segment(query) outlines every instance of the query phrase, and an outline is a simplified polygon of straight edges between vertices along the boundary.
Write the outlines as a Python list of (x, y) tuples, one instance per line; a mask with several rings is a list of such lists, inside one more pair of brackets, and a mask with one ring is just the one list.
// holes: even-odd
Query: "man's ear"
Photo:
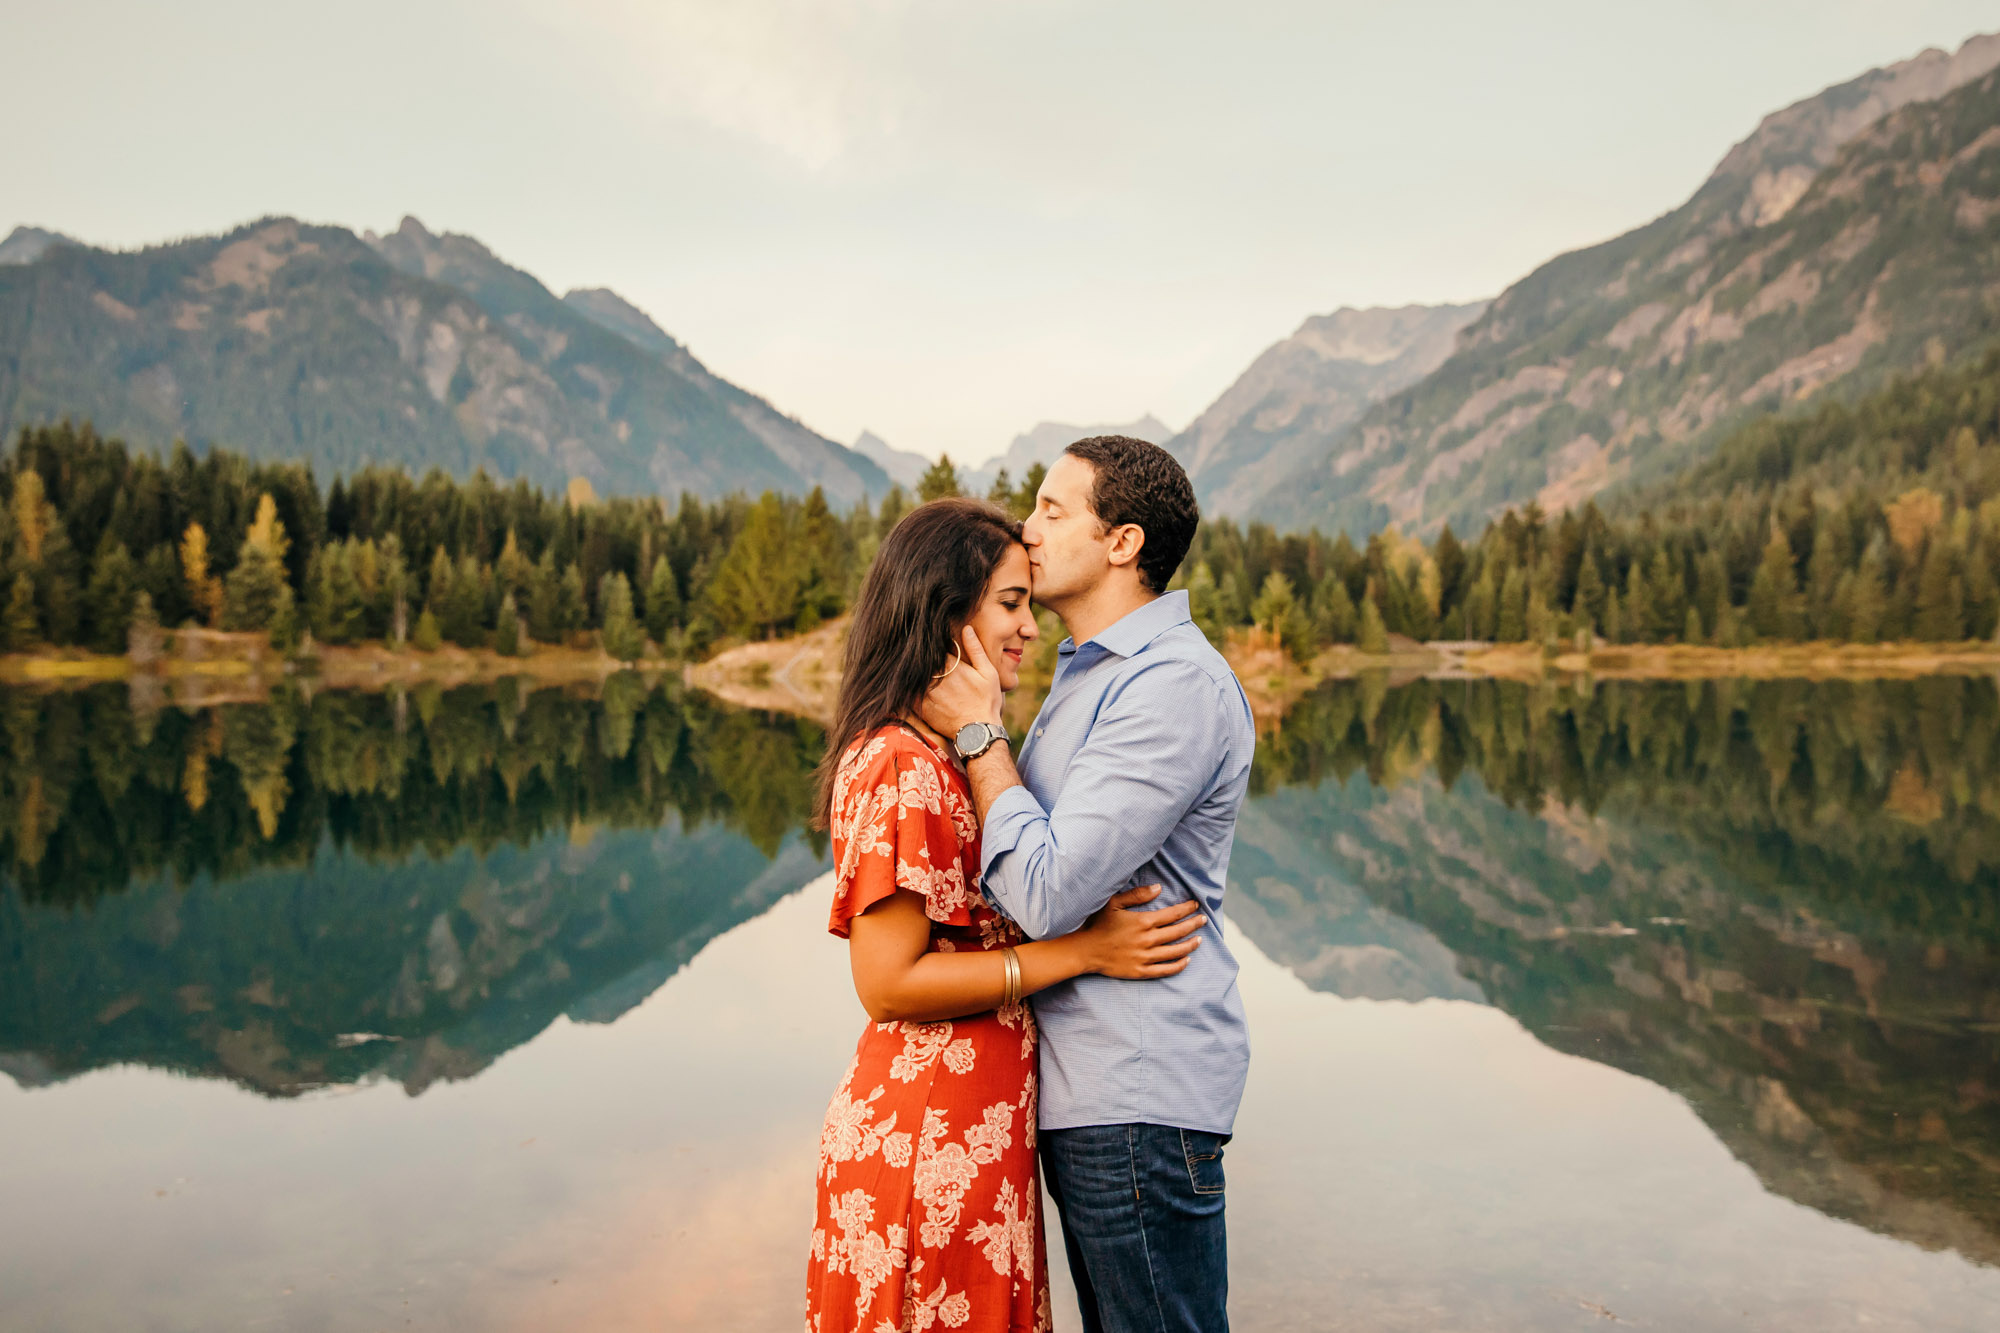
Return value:
[(1136, 563), (1145, 541), (1145, 530), (1137, 524), (1125, 524), (1113, 529), (1110, 535), (1110, 543), (1107, 553), (1108, 562), (1115, 567), (1127, 567)]

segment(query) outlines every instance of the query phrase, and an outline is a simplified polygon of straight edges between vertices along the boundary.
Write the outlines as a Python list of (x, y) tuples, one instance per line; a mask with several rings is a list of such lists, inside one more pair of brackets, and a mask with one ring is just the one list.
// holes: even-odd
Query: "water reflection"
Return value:
[[(1380, 1292), (1379, 1327), (1423, 1272), (1397, 1269), (1447, 1230), (1458, 1238), (1430, 1259), (1448, 1272), (1466, 1245), (1490, 1268), (1407, 1326), (1532, 1324), (1546, 1295), (1499, 1294), (1548, 1259), (1494, 1238), (1477, 1216), (1551, 1235), (1590, 1212), (1586, 1182), (1539, 1181), (1546, 1215), (1532, 1218), (1520, 1167), (1445, 1108), (1470, 1080), (1498, 1107), (1522, 1077), (1539, 1081), (1504, 1133), (1544, 1154), (1622, 1122), (1619, 1151), (1694, 1161), (1717, 1141), (1772, 1194), (1909, 1245), (2000, 1266), (2000, 700), (1991, 681), (1701, 683), (1573, 689), (1376, 679), (1323, 686), (1264, 740), (1232, 867), (1231, 924), (1252, 947), (1259, 1064), (1234, 1186), (1246, 1236), (1268, 1233), (1238, 1274), (1264, 1325), (1318, 1326), (1314, 1283)], [(747, 1170), (775, 1235), (789, 1224), (790, 1135), (805, 1145), (859, 1012), (814, 997), (841, 990), (838, 953), (812, 937), (812, 903), (768, 910), (825, 869), (824, 844), (803, 828), (818, 729), (792, 719), (724, 710), (674, 684), (622, 675), (589, 692), (502, 684), (382, 695), (288, 692), (268, 701), (167, 708), (117, 689), (0, 695), (8, 757), (0, 788), (0, 1063), (26, 1099), (0, 1102), (0, 1124), (58, 1135), (40, 1106), (96, 1107), (109, 1093), (140, 1136), (165, 1085), (84, 1071), (126, 1064), (231, 1081), (272, 1098), (356, 1085), (431, 1106), (454, 1081), (497, 1123), (543, 1098), (490, 1066), (555, 1025), (530, 1067), (563, 1068), (553, 1099), (581, 1098), (638, 1172), (669, 1171), (727, 1124), (756, 1139)], [(1638, 1305), (1688, 1326), (1728, 1326), (1727, 1305), (1795, 1317), (1808, 1294), (1765, 1289), (1747, 1268), (1692, 1305), (1663, 1277)], [(1773, 1219), (1802, 1272), (1936, 1273)], [(1391, 1260), (1382, 1216), (1354, 1231), (1330, 1196), (1370, 1178), (1381, 1209), (1444, 1209)], [(699, 1049), (714, 1067), (661, 1118), (614, 1087)], [(628, 1203), (571, 1219), (604, 1255), (634, 1208), (717, 1209), (739, 1184), (700, 1201)], [(1699, 1188), (1621, 1178), (1620, 1189), (1745, 1208), (1728, 1177), (1701, 1166)], [(665, 986), (724, 933), (737, 990)], [(1925, 1318), (1940, 1328), (1999, 1291), (1953, 1269)], [(1331, 1128), (1398, 1141), (1405, 1177), (1327, 1144)], [(1690, 1263), (1727, 1266), (1720, 1232), (1689, 1222), (1673, 1243)], [(211, 1108), (184, 1134), (226, 1159), (236, 1114)], [(1501, 1188), (1416, 1186), (1426, 1152)], [(1642, 1211), (1603, 1225), (1630, 1245), (1670, 1243)], [(818, 960), (758, 981), (754, 950)], [(104, 1131), (71, 1130), (78, 1162), (102, 1148)], [(1377, 1266), (1322, 1254), (1334, 1234)], [(778, 1299), (733, 1285), (732, 1310)], [(561, 1175), (623, 1169), (574, 1156)], [(467, 1160), (453, 1189), (501, 1167)], [(1606, 1065), (1649, 1081), (1629, 1097)], [(632, 1318), (665, 1289), (639, 1283)], [(1682, 1106), (1707, 1128), (1683, 1142)]]
[(1, 894), (0, 1064), (21, 1083), (42, 1083), (107, 1064), (133, 1062), (234, 1079), (273, 1096), (386, 1075), (416, 1092), (440, 1077), (465, 1077), (540, 1031), (557, 1015), (607, 1023), (644, 998), (715, 936), (756, 915), (821, 871), (825, 841), (801, 828), (821, 735), (809, 723), (717, 709), (703, 698), (620, 675), (593, 696), (501, 685), (390, 696), (283, 693), (267, 704), (233, 704), (198, 712), (130, 710), (118, 689), (6, 697), (16, 762), (7, 771), (1, 848), (15, 892)]

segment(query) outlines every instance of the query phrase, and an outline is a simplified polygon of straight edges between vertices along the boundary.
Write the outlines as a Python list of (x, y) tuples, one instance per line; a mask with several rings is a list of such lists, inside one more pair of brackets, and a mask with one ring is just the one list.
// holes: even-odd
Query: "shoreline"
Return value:
[[(278, 657), (260, 635), (181, 630), (181, 643), (148, 661), (78, 649), (0, 655), (0, 684), (75, 687), (109, 681), (152, 681), (181, 693), (213, 698), (257, 698), (286, 678), (324, 689), (364, 689), (429, 682), (452, 686), (521, 676), (545, 684), (597, 683), (625, 669), (653, 675), (677, 670), (685, 683), (736, 707), (793, 714), (824, 723), (830, 718), (838, 687), (838, 656), (848, 620), (843, 616), (802, 635), (733, 645), (704, 662), (686, 663), (656, 657), (622, 663), (593, 646), (538, 645), (526, 656), (504, 657), (487, 648), (391, 649), (378, 641), (346, 646), (320, 646), (306, 665)], [(1548, 655), (1532, 644), (1399, 644), (1384, 654), (1367, 654), (1347, 644), (1330, 647), (1302, 666), (1255, 630), (1231, 633), (1223, 654), (1242, 683), (1260, 727), (1275, 722), (1305, 693), (1325, 681), (1385, 672), (1393, 684), (1419, 679), (1500, 679), (1532, 684), (1553, 680), (1912, 679), (1925, 676), (2000, 674), (2000, 644), (1851, 643), (1817, 642), (1732, 648), (1691, 645), (1609, 645)]]

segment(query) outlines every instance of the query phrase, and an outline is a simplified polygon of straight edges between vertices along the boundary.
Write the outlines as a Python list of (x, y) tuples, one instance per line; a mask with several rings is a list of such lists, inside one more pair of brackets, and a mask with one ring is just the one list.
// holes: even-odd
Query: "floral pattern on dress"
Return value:
[[(808, 1333), (1044, 1333), (1051, 1328), (1035, 1139), (1035, 1024), (1026, 1003), (948, 1022), (870, 1022), (829, 1105), (820, 1141), (815, 1228), (808, 1247)], [(978, 894), (978, 825), (962, 774), (919, 736), (901, 727), (885, 727), (853, 743), (835, 773), (830, 823), (837, 880), (828, 929), (844, 938), (851, 918), (901, 888), (923, 896), (935, 952), (984, 952), (1020, 943), (1024, 937)]]

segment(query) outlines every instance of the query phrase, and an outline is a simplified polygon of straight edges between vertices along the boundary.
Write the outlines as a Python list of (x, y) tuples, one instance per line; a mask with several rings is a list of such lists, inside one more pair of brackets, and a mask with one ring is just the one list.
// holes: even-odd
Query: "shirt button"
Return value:
[(1045, 732), (1045, 728), (1037, 728), (1035, 733), (1038, 737), (1043, 735)]

